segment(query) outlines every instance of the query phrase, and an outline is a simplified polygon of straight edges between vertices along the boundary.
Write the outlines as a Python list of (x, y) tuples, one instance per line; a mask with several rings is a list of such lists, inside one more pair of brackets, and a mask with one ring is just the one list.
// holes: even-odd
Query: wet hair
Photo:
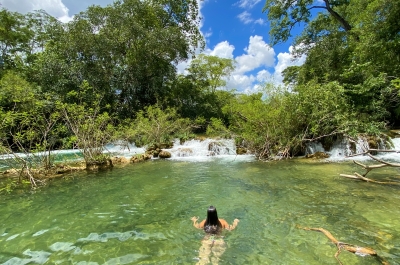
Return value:
[(220, 232), (222, 228), (222, 224), (220, 222), (218, 217), (216, 208), (214, 206), (210, 206), (207, 211), (207, 216), (206, 221), (204, 225), (204, 231), (207, 233), (212, 234), (216, 234)]

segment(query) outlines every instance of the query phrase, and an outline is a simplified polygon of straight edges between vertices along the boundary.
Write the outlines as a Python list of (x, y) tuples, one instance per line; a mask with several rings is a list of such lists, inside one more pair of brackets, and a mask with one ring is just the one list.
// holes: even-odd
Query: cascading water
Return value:
[[(351, 142), (346, 139), (342, 139), (335, 142), (330, 151), (324, 151), (330, 155), (328, 159), (329, 161), (354, 160), (369, 160), (370, 158), (365, 155), (354, 156), (354, 155), (363, 153), (369, 149), (368, 141), (365, 137), (360, 137), (355, 141)], [(376, 156), (380, 158), (387, 159), (393, 161), (400, 161), (400, 153), (392, 152), (379, 152)], [(386, 147), (383, 141), (378, 143), (378, 148), (383, 150), (387, 149), (400, 151), (400, 138), (392, 138), (393, 147)], [(352, 144), (354, 145), (352, 149)]]
[(311, 143), (307, 144), (306, 149), (305, 155), (306, 153), (306, 155), (311, 154), (313, 154), (317, 152), (325, 152), (325, 151), (321, 143), (317, 142), (309, 142)]
[[(214, 156), (223, 157), (229, 157), (236, 156), (236, 147), (233, 139), (221, 139), (217, 140), (208, 138), (203, 140), (193, 140), (187, 141), (182, 144), (177, 140), (175, 141), (172, 149), (167, 149), (167, 151), (171, 153), (171, 159), (180, 160), (200, 160), (209, 159)], [(241, 155), (240, 157), (252, 157), (254, 156), (244, 155), (246, 156)]]

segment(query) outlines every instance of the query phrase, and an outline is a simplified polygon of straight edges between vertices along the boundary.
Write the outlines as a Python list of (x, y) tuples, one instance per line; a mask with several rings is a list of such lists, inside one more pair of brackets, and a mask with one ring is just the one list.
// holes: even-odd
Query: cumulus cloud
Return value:
[[(271, 82), (278, 84), (282, 84), (282, 71), (289, 66), (304, 64), (305, 56), (295, 60), (293, 54), (293, 47), (290, 47), (288, 52), (281, 52), (276, 56), (277, 60), (276, 63), (275, 56), (276, 54), (273, 48), (266, 44), (261, 36), (254, 35), (249, 38), (249, 44), (244, 50), (244, 54), (234, 57), (233, 53), (235, 49), (235, 47), (227, 41), (219, 42), (213, 49), (208, 48), (202, 53), (209, 55), (217, 56), (222, 58), (235, 59), (235, 69), (232, 73), (226, 80), (227, 82), (226, 89), (230, 90), (234, 89), (240, 92), (247, 93), (253, 93), (261, 90), (266, 82)], [(178, 73), (187, 74), (185, 70), (190, 64), (190, 60), (178, 65)]]
[(257, 73), (257, 78), (256, 76), (257, 81), (262, 83), (266, 82), (271, 79), (271, 73), (264, 69), (262, 70)]
[(278, 62), (275, 67), (274, 78), (276, 82), (281, 83), (283, 79), (282, 73), (287, 67), (292, 66), (299, 66), (303, 64), (305, 62), (306, 56), (304, 55), (299, 58), (294, 58), (293, 53), (294, 49), (293, 45), (289, 47), (289, 52), (279, 53), (277, 57), (278, 58)]
[(2, 6), (8, 10), (17, 12), (22, 13), (26, 13), (42, 9), (46, 11), (50, 15), (60, 19), (60, 21), (65, 22), (69, 21), (73, 18), (68, 15), (69, 11), (67, 7), (63, 3), (61, 0), (17, 0), (19, 1), (11, 0), (2, 0)]
[(214, 56), (219, 56), (217, 57), (232, 59), (233, 57), (233, 52), (235, 48), (233, 45), (229, 44), (229, 42), (228, 41), (224, 41), (219, 43), (214, 47), (214, 49), (213, 50), (209, 49), (206, 50), (205, 53), (206, 54)]
[(246, 53), (240, 56), (236, 57), (237, 67), (235, 73), (245, 73), (253, 70), (261, 66), (270, 67), (274, 66), (275, 58), (275, 53), (273, 49), (269, 45), (265, 43), (262, 37), (255, 35), (256, 36), (251, 36), (249, 42), (249, 46), (245, 49)]
[(226, 86), (228, 90), (232, 90), (233, 89), (242, 92), (247, 92), (253, 89), (253, 84), (256, 80), (256, 77), (250, 74), (250, 75), (237, 74), (233, 73), (227, 80), (227, 84)]

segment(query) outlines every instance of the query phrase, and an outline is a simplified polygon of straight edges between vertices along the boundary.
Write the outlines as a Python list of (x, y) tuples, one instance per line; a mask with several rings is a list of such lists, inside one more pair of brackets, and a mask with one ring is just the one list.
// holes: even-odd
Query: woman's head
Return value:
[(220, 232), (222, 226), (219, 220), (216, 209), (214, 206), (210, 206), (207, 211), (207, 216), (206, 221), (204, 225), (204, 231), (207, 233), (215, 234)]

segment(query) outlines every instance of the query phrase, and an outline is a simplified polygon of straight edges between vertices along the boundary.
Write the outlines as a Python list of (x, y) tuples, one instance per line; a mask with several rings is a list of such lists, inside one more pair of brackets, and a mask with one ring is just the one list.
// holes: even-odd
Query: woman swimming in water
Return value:
[(206, 233), (211, 234), (216, 234), (220, 233), (223, 229), (231, 230), (235, 229), (239, 221), (238, 219), (235, 219), (232, 225), (229, 225), (228, 222), (223, 219), (219, 219), (218, 216), (216, 208), (214, 206), (210, 206), (207, 211), (207, 218), (201, 222), (197, 224), (198, 218), (199, 217), (192, 217), (191, 220), (193, 221), (193, 225), (197, 228), (203, 228)]
[(239, 221), (238, 219), (235, 219), (232, 225), (229, 225), (228, 222), (223, 219), (219, 219), (217, 213), (215, 206), (210, 206), (207, 211), (207, 218), (201, 222), (197, 223), (199, 217), (192, 217), (191, 219), (193, 222), (193, 226), (197, 228), (202, 229), (206, 232), (206, 236), (202, 239), (202, 245), (199, 251), (199, 260), (197, 265), (208, 264), (210, 263), (210, 257), (212, 264), (217, 264), (220, 258), (226, 249), (226, 245), (223, 238), (220, 234), (223, 229), (230, 230), (235, 229)]

